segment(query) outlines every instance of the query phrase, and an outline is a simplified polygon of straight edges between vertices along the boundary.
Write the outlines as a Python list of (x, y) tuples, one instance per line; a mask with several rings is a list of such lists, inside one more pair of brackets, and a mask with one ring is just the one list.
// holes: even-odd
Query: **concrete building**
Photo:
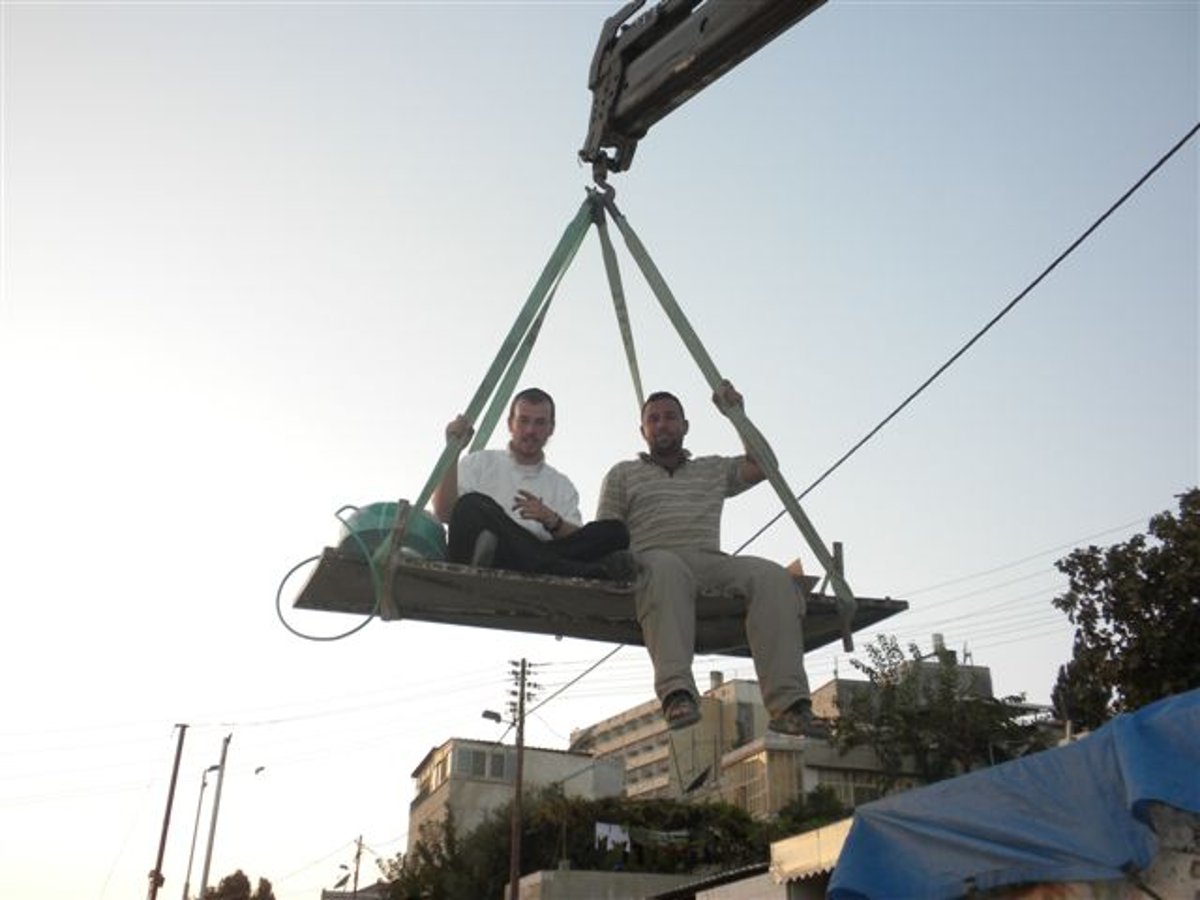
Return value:
[[(766, 819), (800, 796), (822, 786), (832, 789), (844, 805), (851, 807), (880, 797), (880, 763), (871, 749), (862, 747), (841, 755), (827, 739), (789, 737), (767, 732), (768, 717), (756, 681), (723, 679), (721, 673), (712, 672), (709, 689), (700, 697), (701, 719), (697, 726), (675, 733), (667, 729), (657, 700), (648, 701), (571, 734), (570, 752), (621, 761), (624, 768), (624, 793), (628, 798), (719, 799)], [(813, 691), (813, 711), (820, 720), (832, 721), (857, 698), (869, 697), (872, 687), (868, 680), (836, 678)], [(977, 697), (993, 697), (991, 673), (987, 667), (958, 664), (960, 691)], [(937, 676), (938, 661), (915, 661), (921, 682)], [(935, 634), (933, 655), (951, 654)]]
[[(639, 705), (572, 734), (570, 751), (623, 762), (627, 798), (722, 799), (763, 819), (772, 816), (797, 797), (822, 785), (832, 788), (848, 807), (879, 796), (879, 763), (871, 751), (863, 747), (841, 756), (825, 739), (790, 737), (767, 732), (768, 716), (756, 681), (723, 679), (719, 673), (712, 673), (710, 687), (700, 699), (702, 720), (692, 728), (677, 732), (667, 730), (657, 700)], [(868, 682), (835, 679), (813, 693), (814, 710), (821, 719), (836, 718), (838, 701), (870, 688)]]
[(572, 731), (570, 743), (570, 752), (594, 755), (599, 759), (619, 759), (624, 767), (624, 795), (634, 799), (675, 798), (691, 795), (704, 786), (716, 770), (717, 763), (725, 753), (748, 743), (765, 732), (768, 718), (757, 682), (746, 680), (725, 681), (720, 672), (710, 674), (710, 688), (700, 697), (701, 719), (697, 726), (673, 733), (666, 727), (658, 700), (648, 701), (586, 728)]
[[(424, 826), (443, 821), (452, 813), (458, 832), (463, 833), (477, 826), (489, 812), (510, 802), (513, 798), (516, 767), (516, 747), (491, 742), (453, 738), (430, 750), (412, 774), (417, 794), (409, 806), (408, 853), (412, 850)], [(525, 791), (559, 784), (568, 796), (591, 798), (618, 796), (622, 793), (624, 771), (620, 760), (599, 759), (577, 753), (525, 747), (522, 778)]]
[(390, 890), (390, 885), (382, 882), (369, 885), (361, 886), (356, 890), (321, 890), (320, 900), (387, 900)]

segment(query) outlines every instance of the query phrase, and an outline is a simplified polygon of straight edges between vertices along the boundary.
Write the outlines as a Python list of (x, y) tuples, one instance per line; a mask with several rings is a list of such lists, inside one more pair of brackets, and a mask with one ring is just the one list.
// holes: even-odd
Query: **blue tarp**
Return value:
[(1157, 841), (1148, 824), (1145, 805), (1152, 800), (1200, 814), (1200, 689), (1159, 701), (1130, 714), (1122, 715), (1075, 743), (859, 806), (829, 885), (829, 900), (938, 900), (962, 897), (973, 884), (978, 891), (1023, 883), (1107, 880), (1147, 868), (1157, 851)]

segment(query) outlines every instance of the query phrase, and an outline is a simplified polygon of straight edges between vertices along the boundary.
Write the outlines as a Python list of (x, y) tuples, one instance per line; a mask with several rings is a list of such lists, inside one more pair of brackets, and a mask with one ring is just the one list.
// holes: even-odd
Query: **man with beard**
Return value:
[[(796, 586), (786, 569), (766, 559), (728, 555), (720, 551), (720, 519), (725, 498), (735, 496), (766, 477), (750, 453), (737, 457), (693, 456), (682, 444), (689, 427), (679, 399), (667, 392), (656, 392), (646, 400), (641, 413), (641, 433), (650, 451), (615, 465), (604, 478), (597, 517), (620, 520), (627, 525), (638, 568), (636, 596), (638, 620), (654, 667), (656, 692), (669, 728), (684, 728), (699, 721), (698, 693), (692, 672), (696, 624), (695, 599), (698, 588), (725, 591), (743, 598), (746, 604), (746, 632), (772, 731), (794, 735), (810, 733), (812, 716), (809, 688), (804, 668), (800, 608)], [(718, 405), (741, 407), (742, 396), (725, 380), (713, 396)]]
[[(555, 405), (549, 394), (537, 388), (527, 388), (514, 395), (507, 420), (510, 440), (505, 450), (481, 450), (469, 454), (449, 468), (433, 494), (433, 510), (438, 519), (449, 525), (448, 554), (452, 562), (531, 573), (625, 581), (634, 575), (627, 528), (619, 521), (582, 522), (578, 506), (578, 493), (569, 479), (546, 462), (544, 448), (555, 428)], [(446, 427), (447, 439), (464, 447), (474, 431), (461, 414)]]

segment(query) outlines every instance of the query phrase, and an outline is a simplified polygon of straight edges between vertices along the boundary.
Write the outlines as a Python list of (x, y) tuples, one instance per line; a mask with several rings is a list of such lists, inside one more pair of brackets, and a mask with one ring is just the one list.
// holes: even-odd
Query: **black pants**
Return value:
[(588, 523), (561, 539), (542, 541), (512, 519), (504, 509), (490, 497), (475, 491), (459, 496), (452, 513), (449, 525), (448, 552), (450, 561), (465, 564), (470, 562), (477, 537), (484, 530), (493, 532), (497, 538), (497, 548), (493, 563), (495, 567), (519, 572), (604, 579), (610, 577), (600, 561), (613, 551), (628, 549), (629, 535), (624, 523), (617, 520), (602, 520)]

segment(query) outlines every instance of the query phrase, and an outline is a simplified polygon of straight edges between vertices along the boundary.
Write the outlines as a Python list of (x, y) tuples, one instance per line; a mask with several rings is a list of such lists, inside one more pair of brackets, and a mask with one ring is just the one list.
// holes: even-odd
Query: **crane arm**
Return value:
[(662, 0), (631, 22), (646, 0), (631, 0), (604, 23), (588, 75), (593, 101), (587, 138), (579, 156), (592, 164), (597, 181), (603, 181), (609, 171), (618, 172), (629, 168), (637, 143), (654, 123), (823, 4), (826, 0)]

